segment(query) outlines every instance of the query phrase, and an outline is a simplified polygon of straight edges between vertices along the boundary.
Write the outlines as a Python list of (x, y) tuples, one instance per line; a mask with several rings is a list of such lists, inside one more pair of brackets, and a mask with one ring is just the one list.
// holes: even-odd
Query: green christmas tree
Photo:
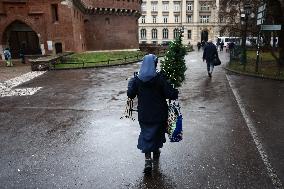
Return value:
[(170, 82), (170, 83), (174, 84), (174, 87), (180, 87), (182, 83), (185, 79), (185, 71), (187, 70), (184, 57), (187, 53), (186, 48), (182, 43), (182, 32), (180, 32), (178, 37), (173, 41), (169, 44), (169, 46), (168, 50), (165, 55), (164, 61), (161, 61), (161, 70), (162, 72)]

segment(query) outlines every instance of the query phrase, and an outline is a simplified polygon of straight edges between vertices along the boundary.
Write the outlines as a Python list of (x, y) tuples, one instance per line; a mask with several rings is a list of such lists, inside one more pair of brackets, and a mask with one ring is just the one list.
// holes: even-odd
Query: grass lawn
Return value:
[(279, 68), (274, 58), (271, 54), (270, 52), (261, 52), (260, 57), (261, 62), (259, 64), (259, 69), (258, 73), (255, 72), (256, 62), (256, 51), (247, 51), (247, 64), (244, 71), (244, 66), (238, 61), (235, 60), (231, 62), (228, 66), (228, 68), (239, 72), (262, 76), (269, 77), (273, 78), (284, 79), (284, 68), (280, 69)]
[(138, 51), (115, 51), (113, 52), (100, 52), (86, 53), (74, 54), (70, 56), (72, 58), (82, 60), (86, 62), (98, 62), (107, 61), (108, 59), (113, 60), (119, 59), (123, 59), (126, 57), (136, 57), (137, 55), (142, 56), (144, 55), (144, 52)]
[(68, 57), (66, 63), (55, 64), (55, 68), (57, 69), (68, 68), (73, 68), (92, 67), (96, 66), (113, 65), (120, 64), (126, 62), (130, 62), (135, 61), (141, 59), (145, 54), (144, 52), (138, 51), (115, 51), (111, 52), (94, 52), (86, 53), (88, 52), (82, 53), (77, 53), (72, 55)]

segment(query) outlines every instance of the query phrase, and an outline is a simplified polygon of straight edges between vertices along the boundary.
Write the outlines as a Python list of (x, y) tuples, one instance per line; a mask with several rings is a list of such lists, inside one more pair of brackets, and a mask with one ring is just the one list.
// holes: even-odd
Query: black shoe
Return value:
[(208, 76), (211, 77), (212, 77), (212, 75), (209, 71), (208, 73)]
[(145, 162), (145, 167), (143, 172), (146, 174), (147, 174), (151, 173), (152, 169), (152, 160), (150, 159), (146, 159)]
[(158, 160), (160, 156), (161, 151), (159, 150), (155, 151), (153, 153), (153, 158), (154, 160)]

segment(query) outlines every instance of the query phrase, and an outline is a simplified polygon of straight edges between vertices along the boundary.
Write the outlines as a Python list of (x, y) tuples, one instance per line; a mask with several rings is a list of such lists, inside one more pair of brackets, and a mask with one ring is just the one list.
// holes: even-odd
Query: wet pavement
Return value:
[(13, 67), (6, 67), (6, 62), (0, 59), (0, 82), (4, 82), (5, 81), (16, 77), (29, 72), (31, 71), (31, 68), (30, 63), (23, 64), (19, 62), (21, 61), (19, 60), (14, 60), (12, 61), (14, 65)]
[[(155, 164), (152, 176), (146, 176), (142, 173), (144, 166), (144, 155), (136, 148), (139, 131), (138, 122), (120, 118), (125, 108), (127, 79), (140, 68), (138, 64), (116, 67), (80, 70), (58, 71), (52, 71), (23, 84), (17, 88), (31, 88), (42, 87), (37, 93), (31, 96), (16, 96), (0, 98), (0, 141), (1, 145), (0, 156), (0, 188), (115, 188), (252, 188), (281, 188), (281, 185), (277, 185), (268, 170), (256, 140), (260, 142), (268, 161), (277, 177), (283, 184), (284, 180), (284, 153), (283, 108), (284, 82), (265, 80), (226, 73), (220, 66), (215, 68), (212, 79), (208, 78), (206, 71), (206, 64), (201, 61), (201, 52), (192, 52), (185, 58), (188, 66), (186, 81), (180, 90), (180, 102), (182, 107), (184, 131), (184, 140), (178, 143), (171, 143), (167, 142), (162, 150), (160, 161)], [(250, 123), (255, 128), (257, 135), (251, 134)], [(223, 62), (227, 59), (227, 54), (221, 54)]]

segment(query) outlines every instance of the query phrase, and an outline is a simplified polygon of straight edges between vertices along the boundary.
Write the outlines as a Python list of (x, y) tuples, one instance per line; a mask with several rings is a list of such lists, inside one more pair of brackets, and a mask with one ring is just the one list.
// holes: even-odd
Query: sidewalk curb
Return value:
[(279, 81), (284, 81), (284, 79), (271, 77), (267, 76), (254, 74), (250, 73), (247, 73), (239, 71), (234, 70), (229, 68), (225, 66), (223, 66), (223, 70), (224, 69), (230, 72), (241, 75), (252, 77), (263, 79), (267, 79)]

